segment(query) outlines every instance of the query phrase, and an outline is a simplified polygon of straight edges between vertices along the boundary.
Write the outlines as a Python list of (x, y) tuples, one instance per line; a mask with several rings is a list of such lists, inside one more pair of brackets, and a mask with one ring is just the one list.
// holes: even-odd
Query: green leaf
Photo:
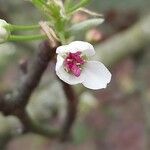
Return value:
[(82, 32), (80, 31), (85, 31), (93, 27), (95, 27), (101, 24), (102, 22), (103, 24), (104, 19), (102, 18), (93, 18), (95, 19), (90, 19), (82, 22), (80, 23), (74, 24), (69, 30), (73, 33)]
[(82, 7), (83, 7), (88, 4), (90, 0), (81, 0), (80, 2), (74, 5), (71, 6), (73, 7), (70, 7), (67, 11), (67, 13), (71, 13), (77, 10)]
[(36, 7), (41, 9), (42, 7), (46, 5), (46, 4), (45, 0), (31, 0), (31, 1)]
[(39, 9), (42, 13), (43, 14), (50, 20), (51, 20), (51, 16), (50, 15), (51, 13), (48, 5), (45, 0), (31, 0), (31, 1), (35, 7)]

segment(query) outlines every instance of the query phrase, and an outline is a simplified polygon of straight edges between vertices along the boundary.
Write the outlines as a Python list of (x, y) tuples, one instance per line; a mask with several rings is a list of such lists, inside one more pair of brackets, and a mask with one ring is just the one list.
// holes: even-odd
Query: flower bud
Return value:
[(5, 42), (10, 34), (10, 32), (4, 27), (8, 25), (8, 23), (4, 20), (0, 19), (0, 43), (1, 43)]
[(96, 43), (100, 42), (103, 38), (103, 35), (98, 29), (94, 28), (90, 30), (86, 33), (86, 37), (85, 37), (88, 42), (92, 43)]
[(88, 15), (82, 12), (77, 12), (73, 15), (72, 19), (72, 23), (79, 23), (88, 19)]

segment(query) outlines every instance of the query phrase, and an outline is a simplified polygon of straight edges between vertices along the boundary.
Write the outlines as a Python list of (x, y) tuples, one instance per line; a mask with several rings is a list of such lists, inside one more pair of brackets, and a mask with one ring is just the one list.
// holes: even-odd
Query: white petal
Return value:
[(107, 84), (110, 82), (111, 78), (111, 74), (107, 68), (100, 62), (96, 61), (88, 61), (85, 66), (84, 71), (83, 69), (83, 73), (85, 77), (83, 82), (82, 83), (84, 86), (90, 89), (96, 89), (94, 90), (99, 89), (106, 88)]
[(55, 69), (56, 71), (60, 69), (59, 68), (63, 65), (64, 59), (64, 58), (59, 55), (57, 55), (57, 61)]
[(0, 37), (5, 37), (3, 36), (7, 35), (7, 30), (4, 28), (0, 28)]
[(0, 43), (1, 43), (5, 42), (9, 35), (9, 34), (5, 28), (0, 28)]
[(59, 46), (56, 50), (56, 54), (57, 53), (62, 55), (69, 52), (74, 53), (78, 52), (79, 51), (83, 53), (84, 56), (85, 54), (88, 58), (88, 56), (92, 56), (95, 55), (95, 51), (94, 48), (90, 43), (82, 41), (75, 41), (73, 42), (72, 42), (68, 45)]
[(70, 52), (74, 53), (78, 51), (80, 51), (87, 56), (91, 56), (95, 55), (95, 51), (94, 48), (90, 43), (82, 41), (75, 41), (73, 42), (68, 45)]
[(9, 35), (9, 31), (6, 30), (4, 26), (8, 25), (8, 23), (4, 20), (0, 19), (0, 43), (2, 43), (6, 41)]
[(84, 79), (84, 76), (82, 74), (78, 77), (75, 76), (66, 72), (64, 69), (63, 64), (64, 59), (60, 56), (58, 54), (57, 59), (56, 68), (55, 68), (57, 76), (62, 80), (67, 83), (72, 85), (80, 83), (82, 83)]
[(56, 53), (59, 54), (63, 54), (69, 52), (69, 50), (68, 45), (61, 45), (63, 46), (59, 46), (56, 50)]
[(6, 25), (8, 25), (8, 24), (5, 20), (1, 19), (0, 20), (0, 27), (2, 27)]

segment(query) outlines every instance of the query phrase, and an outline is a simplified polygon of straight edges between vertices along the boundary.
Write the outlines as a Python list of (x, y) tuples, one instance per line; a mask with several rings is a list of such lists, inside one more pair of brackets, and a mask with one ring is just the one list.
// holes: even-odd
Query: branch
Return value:
[[(52, 59), (55, 53), (55, 49), (57, 48), (50, 48), (50, 46), (47, 41), (42, 44), (44, 45), (40, 45), (40, 49), (39, 51), (33, 60), (33, 62), (29, 65), (27, 74), (25, 75), (25, 79), (21, 82), (17, 90), (13, 91), (13, 93), (8, 97), (7, 95), (5, 102), (7, 107), (10, 106), (10, 108), (8, 109), (3, 110), (3, 113), (4, 111), (6, 115), (12, 113), (16, 114), (15, 113), (14, 111), (18, 108), (25, 108), (27, 104), (32, 93), (38, 85), (42, 76), (48, 65), (50, 60)], [(0, 107), (1, 111), (3, 108)]]
[(25, 128), (24, 133), (30, 132), (34, 133), (48, 137), (54, 138), (59, 137), (61, 132), (60, 131), (60, 130), (56, 128), (46, 127), (44, 125), (44, 127), (35, 122), (33, 118), (32, 120), (31, 118), (27, 112), (25, 110), (22, 115), (20, 117), (18, 116), (20, 119)]
[(41, 47), (30, 66), (26, 69), (26, 66), (23, 66), (23, 70), (25, 67), (25, 79), (20, 84), (17, 90), (13, 91), (8, 97), (8, 94), (6, 98), (1, 96), (0, 105), (0, 109), (3, 113), (5, 115), (14, 115), (18, 117), (24, 126), (24, 132), (32, 132), (44, 135), (44, 136), (55, 137), (59, 137), (62, 132), (61, 136), (62, 141), (63, 140), (67, 140), (68, 139), (71, 128), (75, 120), (77, 111), (77, 105), (78, 101), (73, 90), (71, 86), (61, 81), (63, 86), (63, 87), (67, 100), (68, 107), (67, 108), (67, 114), (65, 122), (64, 120), (64, 125), (62, 131), (61, 133), (59, 130), (55, 129), (47, 128), (43, 128), (34, 122), (30, 117), (26, 111), (26, 105), (27, 105), (31, 95), (34, 91), (35, 89), (38, 85), (43, 74), (47, 67), (50, 60), (52, 60), (55, 54), (55, 49), (57, 48), (51, 48), (51, 52), (50, 49), (50, 45), (49, 47), (48, 42), (44, 42), (44, 43)]
[(65, 93), (67, 101), (67, 114), (66, 119), (64, 123), (64, 125), (62, 131), (61, 139), (62, 141), (66, 141), (69, 137), (70, 131), (74, 122), (76, 118), (77, 111), (78, 101), (78, 97), (75, 93), (72, 87), (68, 84), (60, 80), (62, 84), (63, 89)]
[(34, 130), (33, 131), (33, 126), (31, 123), (31, 121), (26, 111), (26, 107), (29, 101), (31, 95), (34, 91), (35, 89), (38, 85), (42, 76), (48, 65), (50, 60), (52, 60), (55, 54), (56, 47), (50, 47), (49, 43), (46, 41), (42, 43), (38, 52), (32, 62), (31, 65), (29, 65), (27, 72), (24, 79), (20, 84), (18, 88), (18, 89), (13, 91), (12, 94), (6, 95), (6, 97), (1, 96), (0, 99), (0, 109), (3, 113), (5, 115), (14, 115), (18, 117), (24, 126), (24, 130), (27, 131), (40, 132), (42, 131), (38, 131), (37, 128)]
[(114, 64), (125, 57), (130, 56), (128, 55), (134, 54), (140, 51), (146, 46), (150, 43), (150, 29), (149, 31), (150, 23), (150, 13), (149, 15), (145, 17), (133, 26), (127, 30), (115, 35), (111, 38), (101, 44), (100, 44), (96, 47), (97, 51), (97, 58), (105, 64), (110, 66)]

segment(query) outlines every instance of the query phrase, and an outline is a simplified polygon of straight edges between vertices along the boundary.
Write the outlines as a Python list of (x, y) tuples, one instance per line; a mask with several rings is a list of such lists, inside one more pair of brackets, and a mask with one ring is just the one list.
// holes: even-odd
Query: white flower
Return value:
[(4, 27), (9, 24), (4, 20), (0, 19), (0, 43), (1, 43), (5, 42), (10, 34), (10, 32)]
[(76, 84), (81, 83), (86, 87), (90, 89), (99, 89), (106, 88), (107, 84), (110, 82), (111, 78), (111, 74), (107, 68), (100, 62), (96, 61), (89, 61), (89, 59), (88, 58), (96, 54), (93, 46), (89, 43), (81, 41), (74, 41), (68, 45), (64, 45), (57, 48), (56, 53), (58, 54), (57, 57), (57, 61), (55, 70), (58, 77), (65, 82), (72, 85)]

